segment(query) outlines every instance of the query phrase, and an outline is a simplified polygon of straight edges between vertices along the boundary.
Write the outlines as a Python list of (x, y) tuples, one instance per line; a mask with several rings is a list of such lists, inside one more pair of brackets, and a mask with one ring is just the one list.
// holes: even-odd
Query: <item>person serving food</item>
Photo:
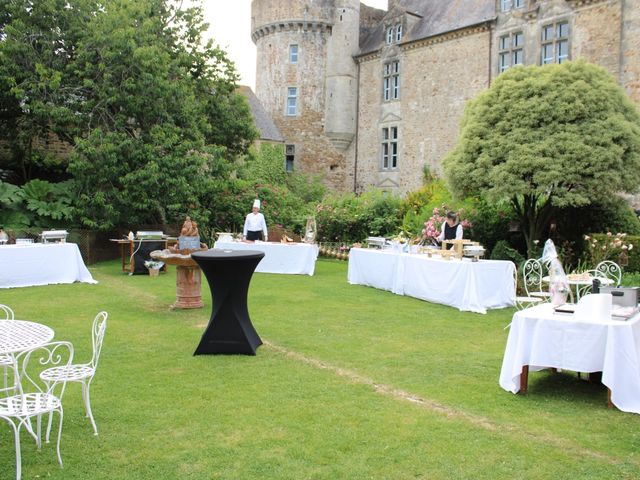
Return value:
[(443, 223), (441, 228), (441, 232), (437, 239), (441, 244), (445, 240), (458, 240), (463, 238), (463, 228), (456, 213), (452, 211), (448, 211), (446, 215), (446, 219)]
[(268, 241), (268, 233), (265, 219), (262, 213), (260, 213), (260, 200), (256, 199), (253, 204), (252, 210), (253, 211), (246, 216), (243, 232), (243, 239), (251, 241), (260, 240)]

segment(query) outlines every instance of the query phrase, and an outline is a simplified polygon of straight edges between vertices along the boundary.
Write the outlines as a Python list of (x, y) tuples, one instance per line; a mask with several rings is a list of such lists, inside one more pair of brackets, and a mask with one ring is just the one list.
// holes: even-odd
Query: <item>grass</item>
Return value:
[[(18, 318), (40, 321), (54, 327), (56, 338), (74, 341), (78, 360), (90, 355), (89, 328), (94, 315), (103, 308), (110, 314), (103, 355), (92, 391), (92, 405), (100, 433), (96, 438), (82, 412), (79, 386), (70, 383), (66, 394), (62, 449), (64, 470), (57, 465), (53, 443), (39, 453), (27, 435), (23, 435), (23, 478), (66, 479), (485, 479), (508, 478), (555, 479), (632, 479), (640, 477), (640, 416), (606, 408), (606, 389), (577, 379), (575, 373), (533, 372), (527, 397), (503, 392), (497, 381), (513, 309), (493, 311), (479, 315), (346, 283), (346, 263), (319, 259), (315, 277), (255, 274), (251, 284), (249, 303), (253, 323), (265, 343), (255, 356), (192, 356), (210, 315), (211, 300), (203, 277), (204, 310), (172, 311), (167, 308), (175, 298), (175, 270), (158, 278), (121, 275), (117, 261), (101, 264), (91, 269), (99, 285), (80, 284), (0, 290), (0, 301), (13, 307)], [(13, 442), (8, 426), (0, 426), (0, 479), (12, 478), (14, 470)]]

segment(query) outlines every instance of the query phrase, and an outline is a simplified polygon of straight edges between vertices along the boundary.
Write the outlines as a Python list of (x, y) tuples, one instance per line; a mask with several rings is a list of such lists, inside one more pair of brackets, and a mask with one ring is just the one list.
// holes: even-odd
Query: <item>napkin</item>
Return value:
[(582, 297), (576, 305), (575, 314), (574, 314), (577, 319), (590, 321), (607, 321), (611, 320), (613, 298), (610, 293), (600, 293), (596, 294), (588, 294)]

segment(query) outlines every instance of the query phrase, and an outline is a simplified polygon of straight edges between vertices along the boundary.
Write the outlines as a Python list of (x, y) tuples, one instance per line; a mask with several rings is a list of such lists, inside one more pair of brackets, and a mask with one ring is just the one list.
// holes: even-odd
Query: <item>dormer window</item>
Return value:
[(400, 23), (395, 25), (387, 27), (386, 32), (386, 41), (387, 45), (391, 45), (391, 44), (400, 42), (402, 35), (402, 24)]
[(504, 12), (510, 11), (513, 7), (513, 9), (523, 8), (524, 6), (525, 0), (501, 0), (501, 11)]

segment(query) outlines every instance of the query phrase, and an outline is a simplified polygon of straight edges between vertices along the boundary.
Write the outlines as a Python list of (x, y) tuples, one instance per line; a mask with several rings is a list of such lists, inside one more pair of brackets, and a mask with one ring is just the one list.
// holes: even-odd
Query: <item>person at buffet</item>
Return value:
[(443, 223), (441, 228), (441, 232), (437, 239), (440, 243), (445, 240), (458, 240), (463, 238), (463, 228), (456, 213), (452, 211), (448, 211), (446, 215), (446, 219)]
[(243, 232), (243, 239), (251, 241), (260, 240), (268, 241), (268, 233), (265, 219), (262, 213), (260, 213), (260, 200), (256, 199), (253, 204), (252, 210), (253, 211), (246, 216)]

